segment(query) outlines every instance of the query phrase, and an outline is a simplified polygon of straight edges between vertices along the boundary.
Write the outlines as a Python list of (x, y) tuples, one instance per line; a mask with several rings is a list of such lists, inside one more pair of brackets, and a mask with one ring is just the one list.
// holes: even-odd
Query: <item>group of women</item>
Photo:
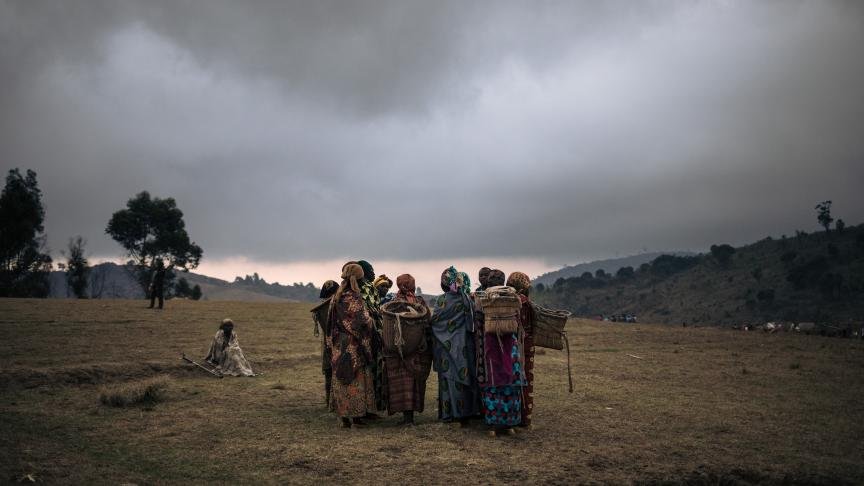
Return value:
[[(530, 427), (533, 404), (533, 370), (534, 352), (532, 336), (533, 311), (529, 301), (530, 279), (524, 273), (514, 272), (506, 280), (503, 271), (485, 268), (480, 271), (478, 288), (472, 293), (470, 277), (451, 266), (441, 274), (441, 294), (433, 304), (425, 343), (409, 356), (385, 352), (382, 340), (383, 319), (381, 302), (402, 301), (429, 308), (422, 297), (415, 294), (415, 280), (410, 274), (400, 275), (396, 281), (397, 293), (388, 293), (393, 284), (384, 274), (376, 278), (373, 268), (367, 261), (347, 262), (342, 268), (341, 283), (329, 281), (322, 286), (320, 311), (316, 320), (324, 332), (322, 370), (325, 376), (325, 397), (328, 407), (338, 415), (343, 427), (363, 426), (379, 418), (378, 412), (402, 413), (405, 425), (414, 425), (414, 413), (424, 411), (426, 381), (432, 368), (438, 373), (438, 419), (466, 426), (473, 419), (482, 419), (489, 428), (489, 434), (513, 434), (516, 426)], [(505, 284), (517, 291), (521, 304), (517, 331), (505, 334), (484, 332), (485, 317), (477, 302), (477, 292)]]

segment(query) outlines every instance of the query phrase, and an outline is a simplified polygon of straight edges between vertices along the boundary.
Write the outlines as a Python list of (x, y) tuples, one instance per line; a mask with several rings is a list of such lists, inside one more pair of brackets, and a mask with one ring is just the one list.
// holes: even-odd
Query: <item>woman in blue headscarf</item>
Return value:
[(448, 422), (457, 420), (464, 426), (468, 419), (480, 414), (478, 383), (475, 375), (474, 306), (469, 296), (471, 283), (467, 275), (451, 266), (441, 274), (441, 288), (445, 293), (437, 299), (431, 322), (433, 337), (434, 359), (433, 364), (439, 380), (439, 419)]

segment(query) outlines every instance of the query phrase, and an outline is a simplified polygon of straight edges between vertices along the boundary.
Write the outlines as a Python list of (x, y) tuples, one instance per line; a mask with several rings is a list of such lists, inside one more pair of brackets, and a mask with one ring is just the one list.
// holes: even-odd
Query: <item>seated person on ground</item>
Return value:
[(205, 360), (209, 363), (215, 366), (218, 371), (225, 375), (236, 376), (254, 376), (252, 369), (245, 357), (239, 343), (236, 332), (234, 330), (234, 322), (230, 319), (224, 319), (219, 329), (214, 338), (207, 356)]

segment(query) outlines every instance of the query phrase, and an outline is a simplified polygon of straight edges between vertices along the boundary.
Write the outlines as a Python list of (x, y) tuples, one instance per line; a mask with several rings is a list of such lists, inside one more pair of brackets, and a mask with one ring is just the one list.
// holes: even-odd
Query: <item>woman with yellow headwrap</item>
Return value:
[(342, 426), (348, 428), (353, 424), (357, 426), (365, 425), (363, 418), (375, 410), (374, 383), (372, 369), (375, 359), (372, 348), (374, 323), (360, 293), (360, 282), (363, 278), (363, 269), (359, 264), (350, 263), (343, 267), (342, 281), (331, 301), (330, 316), (331, 330), (328, 343), (332, 351), (332, 368), (333, 378), (332, 390), (333, 410), (341, 417)]

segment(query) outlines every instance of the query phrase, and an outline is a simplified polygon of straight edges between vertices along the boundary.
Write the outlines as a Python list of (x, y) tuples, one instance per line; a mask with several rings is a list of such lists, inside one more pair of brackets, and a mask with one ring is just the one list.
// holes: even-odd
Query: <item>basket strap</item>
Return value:
[(561, 333), (565, 343), (567, 352), (567, 365), (568, 373), (569, 393), (573, 393), (573, 385), (571, 369), (571, 365), (569, 341), (566, 332), (562, 331)]
[(402, 350), (405, 344), (404, 338), (402, 332), (402, 327), (400, 315), (396, 314), (395, 338), (394, 343), (399, 353), (401, 359), (404, 361), (404, 358)]

